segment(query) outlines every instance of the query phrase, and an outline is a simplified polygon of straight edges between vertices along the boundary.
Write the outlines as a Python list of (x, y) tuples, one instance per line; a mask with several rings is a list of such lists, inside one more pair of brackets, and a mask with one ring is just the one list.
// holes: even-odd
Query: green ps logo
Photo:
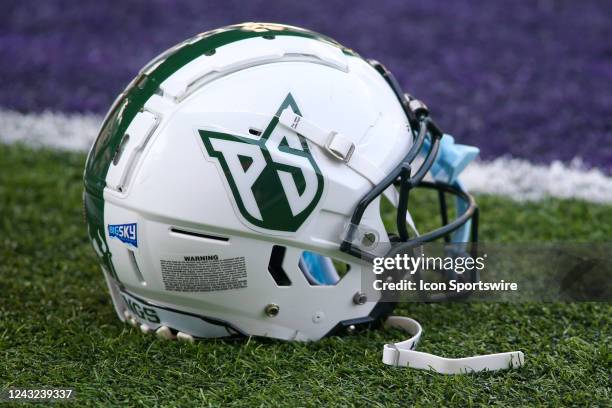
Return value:
[(239, 211), (246, 220), (253, 225), (265, 229), (295, 233), (313, 211), (321, 197), (324, 184), (323, 177), (312, 155), (305, 139), (301, 136), (279, 124), (279, 115), (289, 106), (296, 114), (301, 115), (298, 107), (291, 94), (288, 94), (274, 116), (258, 139), (205, 130), (198, 130), (209, 157), (217, 161), (223, 171)]

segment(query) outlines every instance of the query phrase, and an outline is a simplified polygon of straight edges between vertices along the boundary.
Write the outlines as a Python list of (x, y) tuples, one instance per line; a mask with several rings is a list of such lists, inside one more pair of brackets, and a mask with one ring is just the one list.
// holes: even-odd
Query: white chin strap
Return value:
[(386, 326), (403, 330), (413, 336), (409, 339), (401, 342), (384, 345), (382, 363), (398, 367), (409, 367), (418, 369), (431, 370), (441, 374), (463, 374), (484, 371), (494, 371), (521, 367), (524, 363), (524, 354), (519, 351), (492, 354), (452, 359), (421, 352), (415, 350), (422, 333), (422, 326), (415, 320), (407, 317), (391, 316), (386, 320)]

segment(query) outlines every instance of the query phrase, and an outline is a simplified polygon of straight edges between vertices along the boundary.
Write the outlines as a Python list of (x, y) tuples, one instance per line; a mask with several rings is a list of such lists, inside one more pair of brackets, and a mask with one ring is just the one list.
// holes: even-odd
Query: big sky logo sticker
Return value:
[(209, 157), (217, 161), (222, 169), (239, 211), (246, 221), (255, 226), (265, 229), (288, 232), (294, 232), (299, 228), (313, 211), (322, 195), (324, 183), (320, 170), (312, 155), (305, 139), (301, 136), (279, 124), (279, 117), (283, 110), (289, 107), (297, 114), (301, 113), (292, 95), (288, 94), (260, 137), (256, 139), (200, 129), (199, 133)]
[(127, 224), (108, 225), (109, 238), (115, 238), (125, 243), (136, 247), (138, 246), (137, 237), (137, 223), (131, 223)]

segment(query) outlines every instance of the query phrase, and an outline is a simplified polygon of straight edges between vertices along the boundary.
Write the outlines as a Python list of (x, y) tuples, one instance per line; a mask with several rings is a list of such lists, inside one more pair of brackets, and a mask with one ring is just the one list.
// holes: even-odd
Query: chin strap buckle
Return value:
[(398, 347), (395, 343), (389, 343), (384, 345), (384, 350), (391, 350), (395, 352), (395, 358), (393, 359), (393, 363), (391, 364), (388, 363), (383, 360), (384, 363), (387, 364), (391, 365), (395, 367), (399, 367), (399, 360), (401, 352), (400, 351)]
[(524, 355), (521, 351), (517, 351), (475, 356), (463, 358), (445, 358), (427, 353), (416, 351), (416, 346), (422, 334), (421, 325), (415, 320), (407, 317), (391, 316), (386, 321), (387, 326), (403, 330), (413, 336), (407, 340), (398, 343), (384, 344), (382, 363), (397, 367), (409, 367), (418, 369), (431, 370), (441, 374), (465, 374), (483, 371), (491, 371), (518, 368), (524, 365)]
[(355, 144), (350, 140), (338, 133), (333, 130), (330, 134), (328, 139), (324, 146), (327, 152), (335, 158), (346, 163), (350, 160), (355, 150)]
[(361, 153), (352, 140), (338, 132), (328, 129), (324, 129), (307, 119), (297, 114), (291, 108), (287, 108), (279, 115), (279, 123), (285, 127), (295, 132), (322, 149), (332, 157), (350, 168), (362, 176), (375, 185), (385, 178), (386, 174), (369, 160), (368, 156)]

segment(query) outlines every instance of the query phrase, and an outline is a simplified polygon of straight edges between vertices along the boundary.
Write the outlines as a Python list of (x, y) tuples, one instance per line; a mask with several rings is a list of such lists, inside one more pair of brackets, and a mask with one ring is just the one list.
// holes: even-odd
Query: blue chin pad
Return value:
[(326, 257), (319, 254), (307, 251), (304, 251), (299, 261), (299, 267), (304, 274), (311, 285), (335, 285), (340, 279), (340, 278), (334, 265), (330, 258)]
[[(458, 179), (461, 173), (476, 157), (479, 153), (479, 149), (475, 147), (466, 145), (456, 144), (452, 135), (444, 134), (440, 142), (440, 148), (437, 156), (430, 170), (434, 180), (450, 184), (464, 191), (467, 191)], [(470, 235), (471, 219), (452, 234), (451, 241), (454, 243), (459, 243), (468, 242)], [(468, 203), (458, 197), (455, 203), (457, 214), (463, 214), (467, 209)], [(429, 150), (429, 140), (427, 140), (423, 150), (426, 152)]]
[[(453, 137), (445, 133), (440, 141), (440, 147), (436, 158), (430, 170), (432, 175), (435, 180), (455, 185), (461, 172), (474, 160), (479, 153), (479, 149), (468, 145), (456, 144)], [(427, 138), (423, 151), (429, 151), (430, 142)]]

